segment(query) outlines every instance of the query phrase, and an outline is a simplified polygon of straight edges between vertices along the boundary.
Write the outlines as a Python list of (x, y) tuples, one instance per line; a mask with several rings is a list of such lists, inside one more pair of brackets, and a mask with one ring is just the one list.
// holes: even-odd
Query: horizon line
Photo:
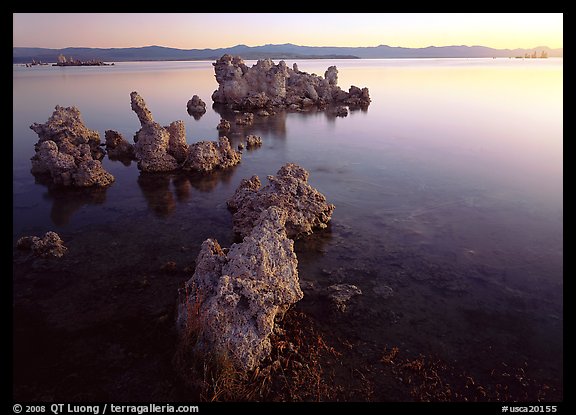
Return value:
[(209, 50), (228, 49), (240, 46), (244, 46), (248, 47), (279, 46), (290, 45), (302, 47), (319, 48), (371, 48), (384, 47), (410, 49), (420, 49), (450, 47), (481, 47), (500, 50), (534, 49), (543, 48), (547, 48), (552, 50), (557, 49), (563, 49), (563, 46), (554, 48), (546, 45), (541, 45), (528, 48), (524, 47), (508, 48), (498, 48), (482, 45), (467, 45), (463, 44), (441, 45), (431, 45), (423, 47), (390, 46), (392, 45), (382, 44), (374, 46), (329, 46), (331, 45), (317, 46), (301, 45), (288, 42), (286, 43), (269, 43), (257, 45), (236, 44), (232, 46), (219, 47), (215, 48), (188, 48), (188, 49), (176, 47), (159, 45), (156, 44), (140, 46), (124, 46), (112, 47), (90, 46), (76, 46), (54, 47), (28, 46), (13, 46), (13, 48), (56, 49), (78, 48), (91, 49), (126, 49), (135, 48), (158, 47), (181, 50)]

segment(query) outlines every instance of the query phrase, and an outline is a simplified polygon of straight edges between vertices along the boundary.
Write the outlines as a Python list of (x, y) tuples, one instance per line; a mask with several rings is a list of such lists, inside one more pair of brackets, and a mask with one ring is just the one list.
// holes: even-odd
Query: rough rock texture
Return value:
[(218, 168), (222, 169), (238, 164), (241, 159), (241, 153), (232, 149), (227, 137), (220, 137), (219, 142), (203, 141), (188, 145), (186, 139), (185, 124), (181, 120), (172, 122), (169, 126), (163, 127), (155, 122), (143, 99), (135, 92), (131, 92), (131, 104), (141, 123), (142, 127), (136, 134), (134, 139), (136, 143), (134, 147), (139, 168), (143, 171), (152, 172), (174, 171), (178, 169), (208, 172)]
[(304, 168), (292, 163), (288, 163), (279, 169), (276, 176), (268, 176), (269, 183), (260, 189), (261, 183), (257, 175), (248, 180), (243, 179), (231, 199), (227, 201), (228, 208), (233, 212), (233, 230), (243, 236), (248, 235), (262, 211), (272, 206), (276, 206), (286, 211), (287, 215), (286, 224), (286, 231), (289, 238), (296, 238), (313, 233), (313, 228), (325, 228), (331, 217), (335, 206), (326, 202), (325, 196), (312, 187), (307, 182), (309, 174)]
[(27, 236), (19, 238), (16, 245), (18, 249), (27, 250), (31, 250), (34, 255), (44, 258), (52, 257), (57, 258), (62, 257), (67, 252), (67, 248), (64, 245), (63, 241), (57, 233), (50, 231), (45, 234), (43, 238), (40, 238), (36, 236)]
[(226, 133), (230, 131), (231, 127), (230, 121), (223, 119), (222, 118), (217, 126), (217, 130), (222, 133)]
[(328, 287), (328, 297), (332, 302), (338, 311), (345, 312), (347, 309), (347, 304), (350, 299), (354, 296), (363, 294), (362, 292), (357, 286), (349, 284), (336, 284)]
[(373, 292), (378, 296), (382, 298), (389, 298), (393, 296), (394, 294), (394, 290), (389, 286), (388, 286), (381, 283), (379, 284), (378, 284), (373, 288)]
[(250, 112), (246, 112), (241, 115), (238, 115), (235, 119), (235, 123), (239, 125), (244, 125), (249, 126), (253, 124), (254, 116), (254, 114)]
[(203, 172), (208, 172), (218, 168), (222, 169), (237, 165), (241, 160), (241, 153), (232, 148), (227, 137), (224, 136), (219, 138), (219, 142), (209, 141), (202, 141), (189, 145), (187, 156), (182, 165), (182, 169), (187, 170), (193, 170)]
[(171, 135), (169, 131), (154, 121), (151, 112), (147, 109), (146, 104), (136, 91), (131, 93), (131, 107), (138, 117), (142, 127), (136, 134), (134, 138), (135, 143), (134, 147), (136, 159), (138, 160), (138, 166), (142, 171), (153, 172), (171, 171), (178, 168), (178, 162), (171, 153), (177, 152), (180, 150), (169, 146), (171, 143), (180, 142), (179, 137), (171, 139)]
[(367, 102), (370, 102), (369, 93), (368, 88), (360, 88), (352, 85), (349, 89), (348, 96), (343, 102), (348, 105), (352, 108), (365, 108)]
[(206, 111), (206, 103), (197, 95), (193, 95), (191, 99), (187, 103), (187, 111), (190, 115), (194, 116), (195, 119), (199, 119)]
[(101, 162), (98, 160), (87, 160), (79, 163), (78, 167), (72, 175), (72, 179), (76, 186), (82, 187), (99, 186), (106, 186), (112, 184), (114, 177), (103, 168)]
[(186, 158), (188, 150), (188, 145), (186, 139), (185, 125), (183, 121), (179, 120), (173, 122), (168, 126), (163, 127), (169, 132), (168, 153), (175, 158), (178, 163), (182, 163)]
[[(197, 344), (193, 346), (199, 350), (226, 355), (236, 367), (243, 370), (253, 370), (271, 351), (270, 336), (273, 332), (275, 319), (282, 318), (289, 307), (303, 297), (299, 282), (296, 256), (293, 249), (293, 241), (287, 238), (285, 230), (286, 211), (272, 207), (261, 213), (252, 231), (241, 243), (235, 244), (225, 253), (216, 240), (208, 239), (204, 241), (196, 262), (195, 273), (185, 286), (185, 297), (179, 304), (178, 325), (182, 330), (191, 325), (198, 325), (200, 335)], [(198, 310), (197, 317), (190, 310)]]
[(261, 146), (262, 144), (262, 140), (260, 136), (253, 135), (249, 135), (247, 136), (246, 137), (246, 146), (248, 149)]
[[(56, 106), (52, 115), (45, 124), (34, 123), (29, 127), (38, 134), (39, 139), (35, 146), (36, 154), (31, 158), (32, 164), (31, 172), (35, 175), (50, 175), (51, 180), (54, 184), (68, 186), (107, 186), (113, 182), (114, 178), (111, 174), (104, 170), (100, 162), (105, 152), (100, 146), (100, 136), (97, 131), (88, 129), (84, 124), (79, 110), (74, 107), (66, 107)], [(93, 179), (86, 180), (87, 172)]]
[(264, 117), (273, 115), (276, 113), (270, 109), (269, 110), (263, 109), (261, 109), (256, 112), (256, 115)]
[(109, 158), (113, 160), (119, 160), (117, 159), (126, 160), (135, 160), (134, 146), (126, 140), (123, 137), (119, 132), (112, 130), (105, 130), (105, 140), (106, 150)]
[(100, 147), (100, 134), (95, 130), (90, 130), (84, 125), (80, 111), (75, 107), (62, 107), (57, 105), (53, 113), (45, 124), (34, 123), (29, 127), (39, 135), (39, 143), (50, 140), (55, 142), (58, 146), (72, 149), (77, 147), (82, 144), (89, 144), (91, 155), (93, 159), (101, 160), (104, 156), (104, 152)]
[(323, 77), (300, 71), (295, 63), (292, 70), (287, 67), (284, 61), (280, 61), (277, 65), (270, 59), (258, 60), (256, 64), (251, 67), (246, 66), (241, 57), (225, 54), (213, 64), (219, 88), (212, 95), (213, 101), (241, 110), (256, 110), (265, 108), (284, 107), (291, 109), (306, 109), (314, 106), (322, 108), (329, 104), (348, 105), (356, 107), (366, 107), (370, 104), (369, 92), (367, 88), (362, 89), (352, 86), (348, 92), (344, 91), (337, 85), (338, 71), (335, 66), (329, 67)]
[(336, 107), (332, 110), (332, 111), (335, 116), (344, 117), (346, 117), (348, 114), (348, 110), (346, 106), (342, 106), (340, 105)]

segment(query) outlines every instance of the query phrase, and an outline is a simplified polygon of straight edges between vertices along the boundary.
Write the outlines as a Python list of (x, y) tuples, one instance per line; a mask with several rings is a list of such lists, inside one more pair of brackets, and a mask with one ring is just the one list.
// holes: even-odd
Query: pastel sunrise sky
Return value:
[(42, 47), (49, 48), (82, 47), (117, 48), (155, 45), (185, 49), (222, 48), (242, 44), (252, 46), (288, 43), (310, 46), (377, 46), (381, 44), (414, 48), (432, 46), (467, 45), (479, 45), (502, 49), (529, 48), (544, 46), (555, 48), (563, 48), (563, 13), (215, 13), (151, 13), (13, 13), (13, 47)]

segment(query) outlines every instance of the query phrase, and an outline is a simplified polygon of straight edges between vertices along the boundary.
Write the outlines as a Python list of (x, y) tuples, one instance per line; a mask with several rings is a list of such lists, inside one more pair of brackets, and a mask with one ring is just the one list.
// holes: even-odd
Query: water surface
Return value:
[[(157, 270), (170, 259), (182, 267), (193, 264), (202, 240), (215, 236), (225, 247), (234, 241), (226, 202), (242, 179), (257, 174), (263, 181), (287, 162), (299, 163), (310, 172), (310, 183), (336, 205), (330, 228), (296, 244), (305, 297), (299, 305), (337, 338), (358, 345), (350, 359), (378, 360), (385, 345), (396, 345), (414, 354), (429, 353), (459, 364), (477, 374), (503, 363), (529, 366), (532, 376), (555, 385), (562, 385), (563, 193), (563, 64), (562, 59), (391, 59), (385, 60), (305, 60), (297, 62), (300, 70), (321, 75), (330, 64), (338, 66), (340, 87), (368, 86), (373, 101), (367, 110), (352, 111), (343, 119), (321, 112), (281, 112), (271, 117), (256, 117), (253, 127), (234, 126), (229, 138), (235, 146), (245, 134), (261, 135), (263, 147), (243, 153), (241, 165), (208, 176), (175, 174), (141, 175), (136, 166), (104, 159), (104, 165), (117, 179), (109, 189), (75, 191), (51, 189), (36, 183), (29, 171), (37, 135), (28, 127), (35, 122), (44, 123), (57, 105), (78, 107), (87, 127), (101, 132), (114, 128), (130, 141), (140, 126), (130, 107), (130, 92), (138, 91), (161, 126), (178, 119), (185, 120), (188, 143), (218, 139), (217, 125), (221, 117), (233, 120), (234, 114), (211, 108), (211, 94), (217, 87), (211, 62), (120, 62), (108, 67), (18, 67), (13, 68), (13, 238), (55, 230), (65, 239), (80, 279), (52, 286), (37, 275), (14, 275), (17, 316), (43, 313), (44, 325), (89, 330), (113, 320), (117, 313), (133, 315), (145, 321), (166, 314), (172, 317), (177, 288), (186, 277), (167, 280)], [(356, 284), (364, 293), (352, 300), (347, 314), (331, 313), (321, 290), (334, 283)], [(197, 121), (186, 113), (186, 102), (196, 93), (208, 104), (208, 112)], [(124, 304), (121, 293), (139, 292), (143, 277), (152, 284), (154, 294), (126, 294), (132, 305)], [(112, 348), (120, 341), (110, 334), (97, 339)], [(65, 306), (68, 298), (82, 298), (82, 307)], [(25, 392), (31, 380), (24, 375), (17, 382)], [(121, 273), (122, 285), (107, 284)], [(29, 308), (29, 302), (39, 301), (38, 308)]]

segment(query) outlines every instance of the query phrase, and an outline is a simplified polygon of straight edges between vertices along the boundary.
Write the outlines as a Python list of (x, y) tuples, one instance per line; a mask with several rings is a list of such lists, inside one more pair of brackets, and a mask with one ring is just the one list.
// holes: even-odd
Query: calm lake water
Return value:
[[(88, 128), (100, 131), (115, 129), (130, 141), (140, 125), (130, 106), (130, 92), (138, 91), (161, 126), (179, 119), (185, 120), (188, 143), (217, 139), (219, 118), (233, 119), (233, 115), (211, 109), (211, 94), (217, 87), (211, 62), (120, 62), (108, 67), (13, 67), (13, 241), (24, 235), (41, 235), (50, 229), (59, 233), (71, 251), (62, 264), (74, 278), (47, 282), (39, 271), (14, 271), (15, 329), (27, 340), (26, 325), (79, 333), (73, 346), (54, 344), (54, 350), (70, 347), (96, 355), (120, 347), (128, 354), (134, 351), (117, 337), (124, 324), (108, 331), (104, 328), (120, 314), (131, 316), (139, 329), (148, 330), (145, 321), (167, 315), (172, 320), (177, 288), (186, 278), (165, 276), (158, 271), (165, 262), (174, 261), (182, 268), (193, 263), (203, 240), (212, 236), (228, 247), (233, 241), (231, 217), (225, 204), (242, 179), (257, 174), (263, 182), (286, 162), (298, 163), (310, 172), (310, 182), (336, 206), (329, 228), (295, 244), (305, 296), (299, 306), (337, 339), (345, 339), (356, 346), (350, 359), (378, 360), (386, 346), (397, 346), (411, 354), (432, 354), (460, 365), (476, 375), (503, 364), (528, 366), (531, 376), (563, 388), (563, 59), (407, 59), (399, 60), (298, 60), (299, 70), (322, 75), (329, 65), (337, 65), (339, 86), (346, 90), (352, 85), (369, 88), (372, 102), (367, 111), (352, 111), (346, 118), (335, 118), (322, 112), (302, 113), (281, 112), (271, 117), (256, 117), (253, 127), (234, 126), (229, 138), (235, 145), (248, 133), (262, 136), (263, 147), (243, 153), (241, 165), (209, 176), (141, 174), (134, 163), (127, 165), (105, 158), (103, 166), (117, 178), (110, 188), (98, 191), (55, 191), (35, 182), (29, 164), (38, 137), (28, 126), (48, 120), (56, 105), (78, 107)], [(331, 313), (321, 290), (334, 283), (356, 284), (364, 294), (351, 300), (348, 313)], [(15, 389), (23, 397), (46, 386), (26, 370), (24, 353), (15, 357)], [(196, 93), (208, 104), (207, 113), (197, 121), (186, 113), (186, 102)], [(54, 397), (65, 393), (67, 385), (46, 387)], [(63, 366), (56, 351), (45, 371)], [(144, 278), (150, 286), (145, 290), (138, 285)]]

